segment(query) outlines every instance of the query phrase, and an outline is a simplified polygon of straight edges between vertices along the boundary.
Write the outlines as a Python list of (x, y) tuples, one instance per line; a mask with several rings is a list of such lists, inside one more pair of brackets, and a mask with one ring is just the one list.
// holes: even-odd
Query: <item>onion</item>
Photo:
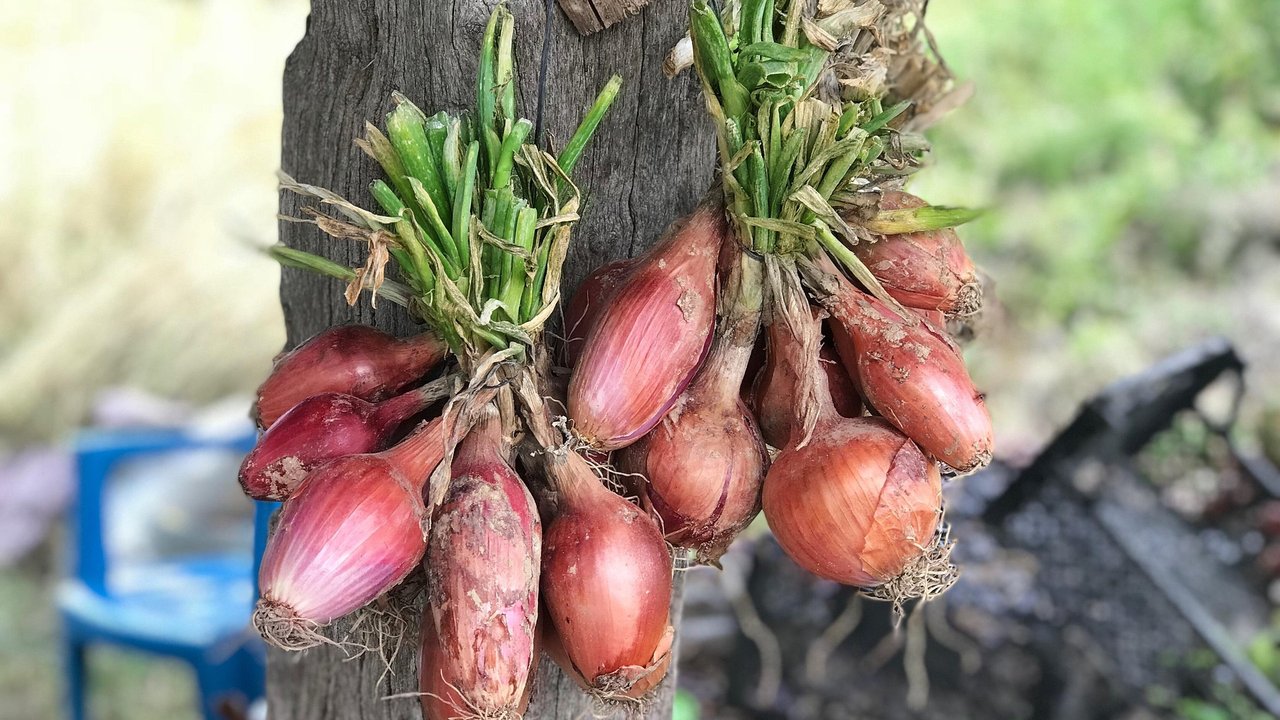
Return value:
[(941, 484), (939, 471), (910, 440), (880, 418), (841, 418), (831, 415), (819, 420), (810, 442), (801, 449), (792, 444), (777, 456), (766, 480), (763, 501), (765, 517), (783, 549), (802, 567), (816, 575), (845, 584), (868, 588), (878, 587), (898, 577), (923, 556), (932, 543), (941, 512)]
[(737, 345), (728, 337), (718, 337), (698, 375), (662, 421), (639, 441), (619, 452), (618, 465), (624, 471), (645, 476), (643, 494), (661, 519), (668, 542), (696, 550), (696, 561), (715, 565), (734, 537), (759, 513), (760, 491), (767, 464), (767, 454), (755, 422), (739, 393), (754, 344)]
[(838, 355), (832, 345), (823, 345), (819, 354), (820, 365), (826, 376), (830, 393), (836, 413), (844, 417), (853, 418), (862, 416), (862, 400), (856, 385), (851, 378), (845, 371)]
[[(595, 687), (591, 687), (570, 661), (553, 623), (545, 615), (539, 625), (541, 648), (559, 667), (583, 689), (592, 694), (599, 694)], [(660, 641), (656, 655), (661, 655), (661, 660), (654, 665), (651, 671), (637, 678), (629, 691), (625, 692), (624, 697), (635, 699), (641, 698), (660, 683), (667, 673), (672, 657), (671, 649), (674, 643), (674, 627), (668, 625)]]
[[(753, 406), (765, 442), (776, 448), (786, 447), (789, 441), (796, 401), (798, 375), (812, 366), (812, 359), (803, 345), (783, 320), (777, 319), (767, 327), (767, 358), (753, 391)], [(858, 391), (841, 366), (835, 352), (828, 346), (823, 346), (819, 351), (820, 367), (826, 376), (830, 399), (837, 413), (845, 417), (857, 417), (861, 415), (861, 402)]]
[[(981, 288), (973, 262), (966, 253), (954, 229), (946, 229), (885, 236), (874, 242), (859, 242), (851, 248), (891, 296), (906, 307), (941, 311), (960, 316), (974, 314), (981, 306)], [(923, 207), (928, 204), (914, 195), (898, 191), (888, 191), (883, 194), (880, 208), (887, 210)]]
[[(459, 446), (452, 464), (452, 479), (449, 493), (435, 516), (426, 558), (428, 611), (423, 623), (432, 629), (424, 634), (423, 671), (434, 677), (424, 677), (424, 693), (437, 686), (450, 687), (461, 702), (445, 699), (430, 703), (424, 695), (424, 712), (429, 720), (461, 716), (491, 718), (519, 717), (535, 655), (541, 542), (541, 527), (532, 496), (504, 458), (508, 451), (496, 413), (477, 424)], [(449, 712), (440, 712), (439, 704), (452, 705)]]
[(567, 367), (575, 367), (586, 337), (596, 322), (616, 288), (629, 274), (636, 261), (632, 259), (624, 259), (604, 265), (593, 272), (582, 282), (565, 309), (565, 348)]
[(426, 533), (431, 519), (421, 494), (427, 479), (444, 455), (444, 438), (438, 418), (424, 426), (398, 445), (382, 453), (345, 456), (318, 467), (284, 505), (275, 531), (266, 545), (259, 576), (261, 596), (253, 617), (255, 626), (267, 641), (286, 650), (306, 649), (324, 641), (315, 629), (372, 601), (402, 581), (420, 561), (426, 549)]
[(326, 329), (277, 360), (270, 375), (259, 387), (253, 413), (260, 427), (266, 429), (291, 408), (306, 398), (325, 392), (339, 392), (372, 401), (381, 400), (419, 380), (443, 359), (447, 350), (446, 344), (430, 332), (401, 340), (368, 326), (346, 325)]
[[(420, 631), (419, 688), (424, 720), (468, 718), (478, 715), (468, 708), (466, 702), (455, 685), (446, 680), (440, 669), (449, 661), (445, 649), (438, 639), (430, 606), (424, 608)], [(494, 717), (521, 718), (530, 702), (535, 662), (523, 693), (514, 712), (505, 716), (499, 714)], [(539, 637), (539, 647), (543, 638)]]
[(937, 467), (907, 438), (880, 418), (844, 418), (835, 413), (824, 374), (811, 365), (819, 408), (810, 437), (795, 438), (777, 455), (765, 481), (763, 504), (765, 516), (780, 545), (800, 566), (820, 577), (864, 588), (882, 588), (891, 600), (939, 592), (955, 578), (947, 557), (949, 547), (938, 547), (935, 534), (941, 514), (941, 478)]
[(587, 335), (568, 388), (568, 413), (579, 436), (598, 449), (613, 450), (634, 442), (660, 421), (693, 377), (710, 343), (715, 314), (715, 268), (720, 247), (727, 233), (722, 207), (709, 201), (668, 231), (664, 240), (636, 261), (628, 277), (619, 285)]
[(834, 292), (824, 299), (835, 326), (847, 336), (843, 342), (853, 345), (842, 349), (842, 357), (847, 361), (850, 350), (855, 358), (858, 383), (868, 403), (925, 451), (959, 471), (967, 472), (990, 462), (993, 442), (991, 420), (981, 394), (977, 391), (954, 344), (943, 333), (925, 322), (909, 324), (878, 300), (860, 292), (841, 276), (832, 276)]
[(409, 418), (421, 412), (444, 395), (444, 388), (439, 383), (432, 383), (378, 404), (373, 404), (352, 395), (328, 392), (307, 398), (282, 415), (263, 435), (241, 464), (239, 481), (246, 494), (254, 499), (278, 501), (288, 499), (315, 466), (330, 459), (381, 450), (395, 431)]
[(542, 599), (567, 661), (566, 671), (578, 675), (582, 683), (600, 697), (638, 697), (660, 680), (668, 662), (674, 633), (668, 621), (673, 565), (656, 522), (632, 504), (605, 489), (586, 462), (574, 452), (548, 456), (548, 470), (558, 494), (558, 513), (545, 531), (542, 573)]

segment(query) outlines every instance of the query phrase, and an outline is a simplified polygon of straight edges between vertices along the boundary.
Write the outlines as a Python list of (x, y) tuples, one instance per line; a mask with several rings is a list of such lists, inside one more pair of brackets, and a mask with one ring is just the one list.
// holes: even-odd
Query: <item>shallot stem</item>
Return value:
[(571, 174), (576, 164), (600, 123), (619, 93), (622, 82), (621, 76), (614, 74), (597, 96), (592, 106), (557, 158), (558, 164), (566, 175)]

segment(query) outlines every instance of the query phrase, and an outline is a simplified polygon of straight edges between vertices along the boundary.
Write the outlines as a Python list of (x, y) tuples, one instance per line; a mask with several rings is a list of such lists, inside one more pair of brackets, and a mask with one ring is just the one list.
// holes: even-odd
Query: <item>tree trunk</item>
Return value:
[[(616, 72), (624, 77), (623, 91), (575, 171), (586, 201), (566, 266), (566, 292), (597, 265), (645, 250), (671, 221), (691, 210), (711, 181), (715, 144), (696, 81), (690, 74), (668, 82), (659, 70), (665, 54), (684, 32), (688, 14), (683, 0), (660, 0), (621, 25), (585, 38), (580, 37), (552, 0), (509, 0), (517, 24), (517, 58), (522, 112), (536, 123), (540, 138), (555, 145), (566, 140), (599, 88)], [(465, 109), (474, 105), (474, 71), (481, 37), (493, 0), (464, 0), (451, 3), (404, 0), (314, 0), (305, 35), (289, 59), (285, 70), (282, 169), (302, 182), (330, 188), (351, 199), (368, 201), (367, 187), (380, 171), (352, 143), (366, 120), (378, 122), (391, 107), (391, 91), (401, 91), (428, 112)], [(299, 653), (272, 652), (269, 659), (268, 692), (271, 720), (363, 720), (420, 717), (419, 704), (414, 697), (387, 697), (416, 692), (416, 627), (410, 627), (388, 667), (376, 651), (347, 662), (337, 648), (325, 647)], [(282, 273), (281, 293), (290, 347), (329, 325), (359, 321), (403, 334), (413, 331), (413, 321), (392, 303), (345, 305), (341, 283), (287, 268)], [(591, 702), (544, 657), (527, 719), (591, 717)], [(281, 222), (282, 242), (358, 266), (362, 250), (324, 237), (311, 225)], [(667, 683), (645, 718), (670, 717), (675, 670)], [(299, 197), (282, 193), (279, 207), (283, 216), (300, 215)]]

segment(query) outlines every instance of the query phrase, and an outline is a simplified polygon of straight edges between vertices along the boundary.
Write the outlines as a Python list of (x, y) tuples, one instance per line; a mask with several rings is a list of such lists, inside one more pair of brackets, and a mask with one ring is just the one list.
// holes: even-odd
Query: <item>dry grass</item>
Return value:
[(274, 171), (279, 158), (280, 79), (285, 57), (302, 31), (307, 6), (301, 1), (225, 0), (187, 3), (134, 0), (99, 3), (4, 3), (0, 10), (0, 218), (0, 255), (5, 261), (0, 297), (0, 442), (56, 438), (83, 419), (96, 389), (125, 383), (196, 403), (253, 388), (284, 339), (273, 264), (251, 250), (246, 240), (262, 245), (274, 237)]

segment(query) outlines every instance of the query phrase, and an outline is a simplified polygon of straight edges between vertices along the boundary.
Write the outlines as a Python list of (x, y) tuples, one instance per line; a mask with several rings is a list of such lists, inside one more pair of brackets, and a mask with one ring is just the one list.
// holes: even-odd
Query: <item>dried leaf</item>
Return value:
[(837, 37), (832, 34), (817, 23), (807, 18), (802, 18), (802, 29), (806, 37), (810, 43), (829, 52), (834, 52), (837, 48), (839, 44)]
[(662, 67), (663, 73), (667, 78), (671, 79), (693, 65), (694, 61), (693, 45), (690, 37), (687, 33), (671, 49), (664, 60)]
[(364, 266), (355, 271), (355, 275), (348, 285), (345, 293), (345, 297), (349, 305), (355, 305), (361, 292), (367, 288), (372, 294), (371, 305), (376, 308), (378, 293), (382, 286), (385, 278), (385, 268), (390, 259), (388, 246), (391, 236), (383, 230), (366, 234), (369, 249)]

